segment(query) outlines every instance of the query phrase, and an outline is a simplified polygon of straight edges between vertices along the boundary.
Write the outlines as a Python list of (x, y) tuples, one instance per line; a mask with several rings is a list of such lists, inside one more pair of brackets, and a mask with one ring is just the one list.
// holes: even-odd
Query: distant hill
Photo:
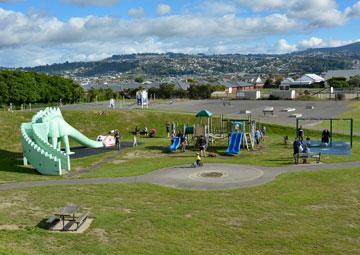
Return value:
[(194, 54), (170, 53), (159, 54), (153, 53), (132, 54), (124, 55), (115, 55), (100, 61), (65, 63), (40, 66), (28, 68), (22, 68), (22, 70), (64, 75), (79, 76), (83, 77), (120, 74), (136, 75), (137, 74), (144, 74), (158, 76), (195, 75), (214, 75), (239, 72), (271, 74), (300, 74), (309, 72), (314, 73), (320, 73), (328, 70), (345, 69), (349, 69), (353, 68), (354, 63), (360, 61), (360, 42), (350, 44), (338, 47), (328, 48), (317, 48), (285, 54), (232, 54), (216, 55)]

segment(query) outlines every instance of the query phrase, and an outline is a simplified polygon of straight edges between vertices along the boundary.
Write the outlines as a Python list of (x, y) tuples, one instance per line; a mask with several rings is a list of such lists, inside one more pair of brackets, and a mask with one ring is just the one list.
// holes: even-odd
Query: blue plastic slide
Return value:
[(170, 147), (170, 151), (176, 151), (180, 146), (180, 141), (181, 141), (180, 137), (175, 137), (171, 146)]
[(238, 154), (240, 152), (241, 144), (243, 136), (243, 133), (241, 132), (234, 132), (232, 133), (231, 133), (229, 146), (228, 147), (226, 151), (226, 153), (233, 154)]

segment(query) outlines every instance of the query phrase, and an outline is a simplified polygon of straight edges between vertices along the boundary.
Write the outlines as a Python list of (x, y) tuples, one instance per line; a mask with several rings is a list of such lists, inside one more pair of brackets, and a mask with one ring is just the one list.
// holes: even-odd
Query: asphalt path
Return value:
[[(23, 188), (69, 185), (98, 184), (129, 183), (146, 183), (170, 187), (178, 189), (203, 190), (218, 190), (244, 188), (258, 186), (272, 181), (280, 174), (288, 172), (311, 171), (316, 171), (326, 169), (338, 169), (350, 167), (360, 167), (360, 162), (347, 162), (343, 163), (323, 164), (302, 164), (283, 167), (265, 167), (244, 165), (232, 164), (206, 164), (204, 167), (194, 168), (188, 165), (177, 166), (158, 170), (141, 176), (105, 178), (71, 179), (22, 182), (8, 183), (0, 184), (0, 190), (9, 190)], [(219, 177), (211, 177), (215, 173)]]

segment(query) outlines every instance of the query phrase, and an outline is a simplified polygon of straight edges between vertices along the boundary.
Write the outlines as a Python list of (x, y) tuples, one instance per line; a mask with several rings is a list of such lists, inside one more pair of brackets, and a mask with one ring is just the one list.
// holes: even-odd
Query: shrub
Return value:
[(335, 99), (338, 100), (345, 100), (345, 94), (343, 93), (338, 93), (336, 94), (335, 95)]

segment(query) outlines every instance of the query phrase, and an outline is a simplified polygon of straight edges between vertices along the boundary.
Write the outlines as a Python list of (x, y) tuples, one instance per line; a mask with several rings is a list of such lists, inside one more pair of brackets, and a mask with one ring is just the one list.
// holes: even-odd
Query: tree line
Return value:
[[(127, 89), (117, 92), (109, 88), (101, 89), (90, 88), (87, 92), (77, 83), (70, 79), (59, 76), (55, 76), (33, 72), (26, 72), (10, 70), (4, 70), (0, 72), (0, 105), (11, 104), (16, 105), (32, 103), (42, 103), (46, 104), (60, 101), (65, 104), (81, 102), (90, 102), (108, 100), (112, 98), (116, 99), (123, 98), (134, 98), (138, 90), (143, 88), (139, 82), (139, 88)], [(182, 89), (171, 83), (163, 83), (158, 87), (148, 88), (149, 95), (154, 95), (158, 98), (168, 99), (171, 98), (180, 98), (203, 99), (210, 98), (212, 92), (221, 90), (225, 90), (225, 86), (215, 86), (207, 84), (199, 84), (194, 81), (190, 81), (190, 85), (187, 90)]]
[(74, 103), (78, 102), (82, 99), (84, 92), (83, 88), (72, 80), (64, 78), (60, 76), (51, 76), (44, 74), (33, 72), (25, 72), (8, 70), (0, 71), (0, 104), (7, 104), (11, 103), (17, 105), (25, 103), (49, 103), (62, 101), (64, 103)]
[(359, 88), (360, 86), (360, 75), (357, 75), (352, 77), (348, 80), (344, 77), (334, 77), (330, 79), (327, 80), (327, 82), (330, 87), (339, 88)]

